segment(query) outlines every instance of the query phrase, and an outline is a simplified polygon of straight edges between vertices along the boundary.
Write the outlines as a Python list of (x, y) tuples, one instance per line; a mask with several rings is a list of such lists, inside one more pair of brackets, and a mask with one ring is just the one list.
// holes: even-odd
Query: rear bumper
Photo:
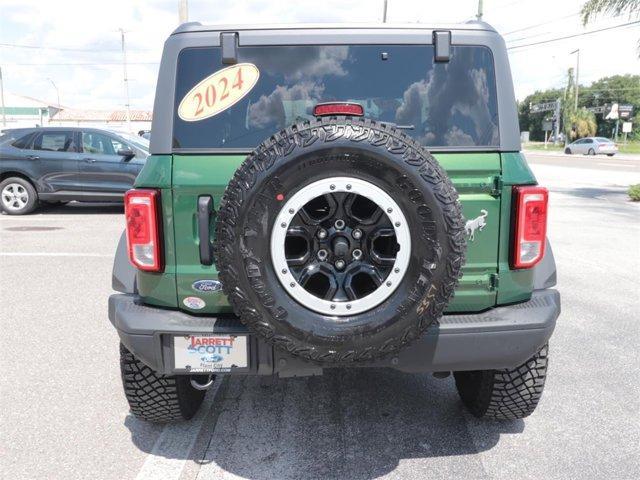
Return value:
[[(396, 355), (365, 365), (369, 367), (388, 367), (408, 372), (454, 371), (510, 368), (520, 365), (541, 348), (550, 338), (560, 312), (560, 295), (555, 289), (535, 290), (529, 302), (497, 307), (478, 314), (461, 314), (445, 315), (438, 324), (430, 327), (422, 337)], [(251, 334), (236, 317), (204, 317), (140, 304), (137, 295), (116, 293), (109, 298), (109, 319), (116, 329), (123, 344), (153, 370), (166, 374), (173, 374), (172, 335), (207, 334), (243, 334), (249, 336), (249, 368), (231, 372), (231, 374), (244, 374), (295, 376), (322, 374), (322, 368), (281, 352)]]

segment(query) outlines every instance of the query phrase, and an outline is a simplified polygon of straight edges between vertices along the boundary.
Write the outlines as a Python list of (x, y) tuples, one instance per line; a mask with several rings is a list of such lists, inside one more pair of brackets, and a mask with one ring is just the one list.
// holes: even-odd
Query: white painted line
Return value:
[(90, 257), (109, 258), (113, 258), (114, 254), (85, 253), (60, 252), (0, 252), (0, 256), (15, 257), (25, 256), (42, 257)]
[(599, 161), (598, 165), (606, 166), (623, 167), (629, 167), (634, 166), (630, 164), (612, 163), (600, 163)]
[(135, 480), (177, 480), (181, 475), (183, 469), (191, 453), (204, 422), (208, 417), (215, 397), (224, 376), (220, 375), (216, 379), (213, 385), (208, 391), (204, 402), (199, 411), (190, 421), (166, 425), (159, 436), (151, 452), (147, 457)]

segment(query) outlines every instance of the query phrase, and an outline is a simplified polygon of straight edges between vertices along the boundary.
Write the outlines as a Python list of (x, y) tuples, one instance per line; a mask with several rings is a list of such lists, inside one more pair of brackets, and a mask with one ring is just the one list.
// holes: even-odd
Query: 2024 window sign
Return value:
[(178, 108), (178, 116), (183, 120), (189, 122), (200, 121), (212, 117), (234, 105), (250, 92), (256, 84), (260, 76), (258, 68), (250, 63), (240, 63), (215, 72), (198, 83), (184, 96)]

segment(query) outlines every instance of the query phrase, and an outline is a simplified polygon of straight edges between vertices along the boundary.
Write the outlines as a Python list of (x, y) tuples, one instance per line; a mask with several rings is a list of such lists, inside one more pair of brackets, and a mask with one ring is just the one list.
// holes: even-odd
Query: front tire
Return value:
[(32, 212), (36, 207), (38, 203), (38, 196), (36, 190), (30, 182), (20, 177), (10, 177), (0, 182), (0, 209), (10, 215), (24, 215)]
[(120, 344), (120, 359), (121, 375), (125, 394), (132, 414), (140, 419), (157, 423), (163, 423), (190, 419), (196, 414), (205, 397), (205, 391), (195, 389), (191, 384), (189, 376), (172, 376), (160, 375), (138, 360), (124, 345)]
[(573, 154), (572, 153), (570, 148), (565, 148), (564, 153), (569, 155)]
[(513, 369), (468, 371), (454, 372), (456, 386), (463, 403), (474, 416), (482, 418), (491, 418), (503, 420), (521, 419), (530, 415), (536, 408), (543, 392), (548, 364), (548, 345), (545, 345), (532, 357), (523, 364)]

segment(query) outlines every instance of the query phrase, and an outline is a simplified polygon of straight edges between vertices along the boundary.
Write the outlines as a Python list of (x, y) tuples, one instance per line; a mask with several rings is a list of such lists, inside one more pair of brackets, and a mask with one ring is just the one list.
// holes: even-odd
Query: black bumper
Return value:
[[(550, 338), (560, 311), (560, 295), (555, 289), (536, 290), (529, 301), (513, 305), (497, 307), (482, 313), (445, 315), (438, 324), (429, 328), (423, 337), (394, 356), (366, 365), (368, 367), (388, 367), (408, 372), (452, 371), (509, 368), (520, 365), (538, 351)], [(173, 374), (171, 340), (172, 335), (205, 334), (249, 334), (249, 367), (230, 372), (234, 374), (247, 374), (291, 376), (321, 374), (322, 368), (288, 355), (276, 349), (249, 333), (246, 327), (235, 317), (210, 317), (194, 316), (180, 311), (163, 309), (140, 304), (137, 296), (129, 294), (114, 294), (109, 299), (109, 319), (117, 330), (123, 344), (147, 365), (156, 371), (167, 374)]]

